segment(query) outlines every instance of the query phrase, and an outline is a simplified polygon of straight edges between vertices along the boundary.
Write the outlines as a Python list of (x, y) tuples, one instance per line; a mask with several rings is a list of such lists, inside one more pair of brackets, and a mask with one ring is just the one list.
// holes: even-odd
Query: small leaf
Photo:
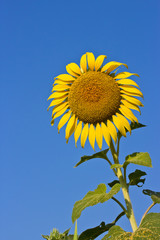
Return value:
[(88, 229), (81, 233), (78, 239), (79, 240), (93, 240), (100, 235), (105, 232), (109, 230), (114, 224), (115, 223), (110, 223), (105, 225), (105, 222), (100, 222), (102, 223), (98, 226), (93, 228)]
[(49, 239), (49, 235), (42, 235), (43, 238), (48, 240)]
[(125, 159), (125, 161), (123, 165), (125, 167), (130, 163), (131, 163), (144, 166), (148, 167), (152, 167), (151, 159), (149, 155), (149, 153), (145, 152), (136, 152), (132, 154), (127, 156)]
[(63, 237), (59, 240), (75, 240), (73, 239), (74, 235), (70, 235), (68, 236)]
[(120, 164), (112, 164), (110, 168), (112, 169), (115, 168), (122, 168), (124, 166)]
[(119, 181), (120, 180), (115, 180), (107, 184), (112, 188), (115, 184), (120, 183)]
[(93, 191), (89, 191), (82, 200), (77, 201), (74, 205), (72, 215), (72, 220), (73, 224), (81, 215), (81, 212), (86, 208), (90, 206), (93, 206), (99, 203), (102, 203), (110, 199), (116, 194), (119, 192), (120, 188), (120, 184), (118, 184), (114, 185), (112, 189), (111, 189), (109, 193), (106, 193), (106, 190), (107, 188), (105, 184), (99, 184), (97, 188)]
[[(129, 177), (130, 183), (129, 181), (129, 185), (135, 185), (139, 187), (142, 187), (145, 181), (145, 179), (141, 179), (141, 177), (146, 175), (146, 173), (140, 170), (136, 169), (134, 172), (130, 173), (128, 177)], [(140, 183), (142, 183), (142, 185), (137, 185)]]
[(151, 196), (151, 199), (154, 201), (152, 202), (159, 203), (160, 203), (160, 192), (156, 192), (148, 189), (144, 189), (143, 192), (145, 194)]
[(110, 149), (106, 149), (106, 150), (101, 151), (90, 156), (86, 156), (86, 155), (82, 157), (81, 156), (81, 160), (74, 166), (76, 167), (85, 162), (91, 159), (98, 158), (106, 159), (106, 155), (109, 150)]
[(125, 232), (122, 228), (118, 226), (114, 226), (110, 228), (108, 234), (103, 237), (102, 240), (141, 240), (145, 240), (150, 239), (159, 240), (160, 238), (160, 213), (150, 213), (146, 215), (142, 221), (142, 222), (137, 230), (133, 233), (129, 232)]

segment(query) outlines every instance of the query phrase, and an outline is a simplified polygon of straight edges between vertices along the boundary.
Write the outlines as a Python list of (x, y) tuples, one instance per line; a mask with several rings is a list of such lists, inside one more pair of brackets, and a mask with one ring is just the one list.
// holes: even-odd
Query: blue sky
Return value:
[[(141, 117), (137, 115), (141, 123), (146, 124), (146, 128), (134, 131), (132, 135), (122, 140), (120, 152), (122, 162), (126, 155), (137, 151), (149, 152), (153, 163), (153, 169), (135, 166), (127, 168), (130, 172), (138, 168), (147, 172), (148, 176), (144, 187), (155, 191), (159, 191), (160, 176), (159, 151), (160, 142), (159, 137), (159, 124), (160, 120), (159, 105), (159, 91), (160, 87), (159, 78), (160, 50), (159, 46), (160, 38), (159, 27), (160, 19), (159, 15), (160, 7), (160, 0), (137, 0), (131, 1), (125, 0), (119, 1), (103, 0), (59, 1), (49, 0), (45, 1), (17, 0), (2, 0), (0, 10), (1, 25), (0, 29), (1, 33), (0, 44), (1, 48), (0, 95), (1, 117), (0, 157), (1, 163), (0, 172), (0, 231), (1, 239), (25, 240), (32, 239), (37, 240), (41, 239), (41, 234), (48, 234), (55, 227), (62, 231), (72, 226), (71, 219), (72, 209), (75, 201), (79, 200), (90, 190), (94, 190), (98, 184), (112, 182), (113, 176), (109, 168), (103, 160), (93, 160), (75, 169), (73, 168), (83, 155), (94, 154), (88, 142), (83, 150), (79, 145), (75, 149), (73, 136), (66, 145), (63, 128), (60, 134), (57, 133), (57, 120), (54, 127), (50, 126), (51, 112), (47, 112), (48, 103), (47, 99), (51, 92), (54, 77), (65, 72), (65, 65), (71, 62), (79, 63), (80, 56), (89, 50), (97, 56), (101, 54), (107, 55), (107, 61), (120, 61), (128, 64), (130, 72), (137, 72), (141, 78), (134, 78), (140, 86), (144, 94), (144, 106)], [(108, 222), (113, 221), (120, 208), (110, 201), (104, 204), (89, 208), (84, 211), (78, 222), (79, 233), (88, 228), (97, 226), (103, 221)], [(151, 203), (150, 198), (142, 194), (142, 188), (131, 187), (131, 196), (137, 221), (139, 223), (142, 215)], [(125, 217), (117, 223), (126, 230), (132, 230)], [(155, 206), (153, 211), (159, 212), (159, 206)]]

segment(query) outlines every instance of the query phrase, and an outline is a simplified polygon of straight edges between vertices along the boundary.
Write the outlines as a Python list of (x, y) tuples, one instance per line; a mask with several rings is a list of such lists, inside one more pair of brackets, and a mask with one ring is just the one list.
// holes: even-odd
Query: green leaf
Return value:
[(120, 183), (119, 181), (120, 180), (115, 180), (107, 184), (112, 188), (115, 184)]
[(105, 222), (100, 222), (102, 223), (98, 226), (93, 228), (88, 229), (81, 233), (78, 239), (79, 240), (92, 240), (94, 239), (103, 233), (109, 230), (114, 224), (115, 223), (110, 223), (105, 225)]
[(129, 125), (131, 126), (131, 130), (134, 130), (140, 128), (145, 127), (147, 126), (140, 123), (133, 122)]
[(130, 163), (131, 163), (144, 166), (148, 167), (152, 167), (151, 159), (149, 155), (149, 153), (145, 152), (136, 152), (132, 154), (127, 156), (125, 159), (125, 161), (123, 165), (125, 167)]
[(152, 202), (159, 203), (160, 203), (160, 192), (156, 192), (148, 189), (144, 189), (143, 192), (145, 194), (151, 196), (151, 199), (154, 201)]
[(106, 235), (101, 239), (104, 240), (150, 240), (148, 239), (159, 240), (160, 238), (160, 213), (150, 213), (146, 215), (142, 221), (142, 222), (137, 230), (133, 233), (129, 232), (125, 232), (121, 227), (117, 226), (115, 226), (111, 227), (107, 235)]
[(114, 185), (112, 189), (111, 189), (109, 193), (106, 193), (106, 190), (107, 188), (105, 184), (99, 184), (96, 190), (94, 191), (89, 191), (82, 200), (77, 201), (74, 205), (72, 215), (72, 220), (73, 224), (81, 215), (81, 212), (86, 208), (90, 206), (93, 206), (99, 203), (102, 203), (108, 200), (113, 197), (113, 196), (119, 192), (120, 188), (120, 184), (118, 184)]
[(124, 166), (120, 164), (112, 164), (110, 168), (112, 169), (115, 168), (122, 168)]
[(42, 235), (43, 238), (48, 240), (49, 239), (49, 235)]
[(127, 232), (124, 231), (121, 227), (117, 226), (114, 226), (110, 228), (108, 234), (107, 234), (101, 239), (104, 240), (128, 240), (131, 238), (127, 238), (131, 236), (131, 233)]
[[(145, 179), (141, 179), (141, 177), (146, 175), (146, 172), (144, 172), (140, 170), (136, 169), (134, 172), (130, 173), (128, 177), (129, 177), (130, 183), (129, 181), (129, 185), (135, 185), (139, 187), (142, 187), (145, 181)], [(139, 183), (142, 183), (142, 185), (139, 185)]]
[(109, 150), (110, 149), (106, 149), (106, 150), (101, 151), (90, 156), (86, 156), (86, 155), (82, 157), (81, 156), (81, 160), (74, 166), (76, 167), (83, 163), (87, 161), (95, 158), (99, 158), (106, 159), (106, 155)]
[(74, 235), (70, 235), (68, 236), (63, 237), (59, 240), (74, 240)]

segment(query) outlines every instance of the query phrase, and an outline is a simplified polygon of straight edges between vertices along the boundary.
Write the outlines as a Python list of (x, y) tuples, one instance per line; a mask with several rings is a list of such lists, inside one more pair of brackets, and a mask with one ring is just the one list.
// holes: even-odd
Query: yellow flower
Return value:
[(136, 110), (140, 112), (139, 106), (144, 106), (136, 97), (143, 97), (142, 92), (138, 89), (139, 87), (134, 81), (128, 78), (134, 75), (138, 76), (138, 74), (126, 72), (122, 72), (117, 74), (112, 72), (122, 65), (128, 68), (126, 64), (118, 62), (112, 61), (102, 66), (103, 62), (106, 57), (105, 55), (99, 55), (96, 60), (92, 52), (88, 52), (82, 56), (80, 62), (80, 67), (75, 63), (71, 63), (66, 66), (67, 74), (62, 74), (56, 77), (53, 86), (52, 93), (48, 99), (53, 99), (48, 109), (53, 106), (51, 124), (54, 125), (54, 119), (62, 115), (58, 125), (58, 132), (67, 123), (65, 132), (67, 143), (70, 136), (74, 133), (75, 144), (77, 144), (78, 139), (81, 138), (81, 146), (84, 147), (87, 137), (93, 149), (95, 148), (95, 140), (101, 150), (102, 146), (103, 136), (108, 146), (110, 146), (111, 136), (116, 144), (117, 139), (117, 128), (123, 136), (126, 136), (126, 129), (131, 133), (130, 125), (127, 119), (128, 119), (132, 122), (138, 122), (138, 120), (130, 109)]

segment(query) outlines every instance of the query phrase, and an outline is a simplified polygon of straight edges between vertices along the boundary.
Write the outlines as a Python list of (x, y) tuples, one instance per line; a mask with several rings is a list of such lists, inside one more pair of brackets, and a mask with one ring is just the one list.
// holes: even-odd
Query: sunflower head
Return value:
[(81, 57), (80, 63), (80, 67), (75, 63), (71, 63), (66, 66), (67, 74), (62, 74), (56, 77), (53, 86), (52, 93), (48, 99), (53, 99), (49, 107), (53, 107), (51, 124), (53, 125), (55, 118), (62, 116), (58, 125), (58, 132), (67, 122), (66, 130), (66, 134), (65, 132), (67, 143), (70, 136), (74, 133), (75, 144), (77, 144), (78, 139), (81, 138), (81, 145), (83, 148), (88, 137), (93, 150), (96, 142), (101, 150), (103, 138), (110, 148), (111, 137), (116, 144), (117, 138), (117, 128), (123, 136), (126, 136), (126, 131), (132, 132), (128, 119), (132, 122), (138, 122), (138, 120), (133, 113), (132, 110), (136, 110), (140, 112), (139, 106), (143, 106), (141, 102), (137, 97), (144, 97), (138, 86), (134, 81), (128, 78), (134, 75), (138, 76), (138, 74), (126, 72), (122, 72), (117, 74), (114, 71), (121, 66), (128, 68), (126, 64), (118, 62), (112, 61), (104, 65), (103, 64), (106, 55), (99, 55), (96, 60), (93, 54), (88, 52)]

